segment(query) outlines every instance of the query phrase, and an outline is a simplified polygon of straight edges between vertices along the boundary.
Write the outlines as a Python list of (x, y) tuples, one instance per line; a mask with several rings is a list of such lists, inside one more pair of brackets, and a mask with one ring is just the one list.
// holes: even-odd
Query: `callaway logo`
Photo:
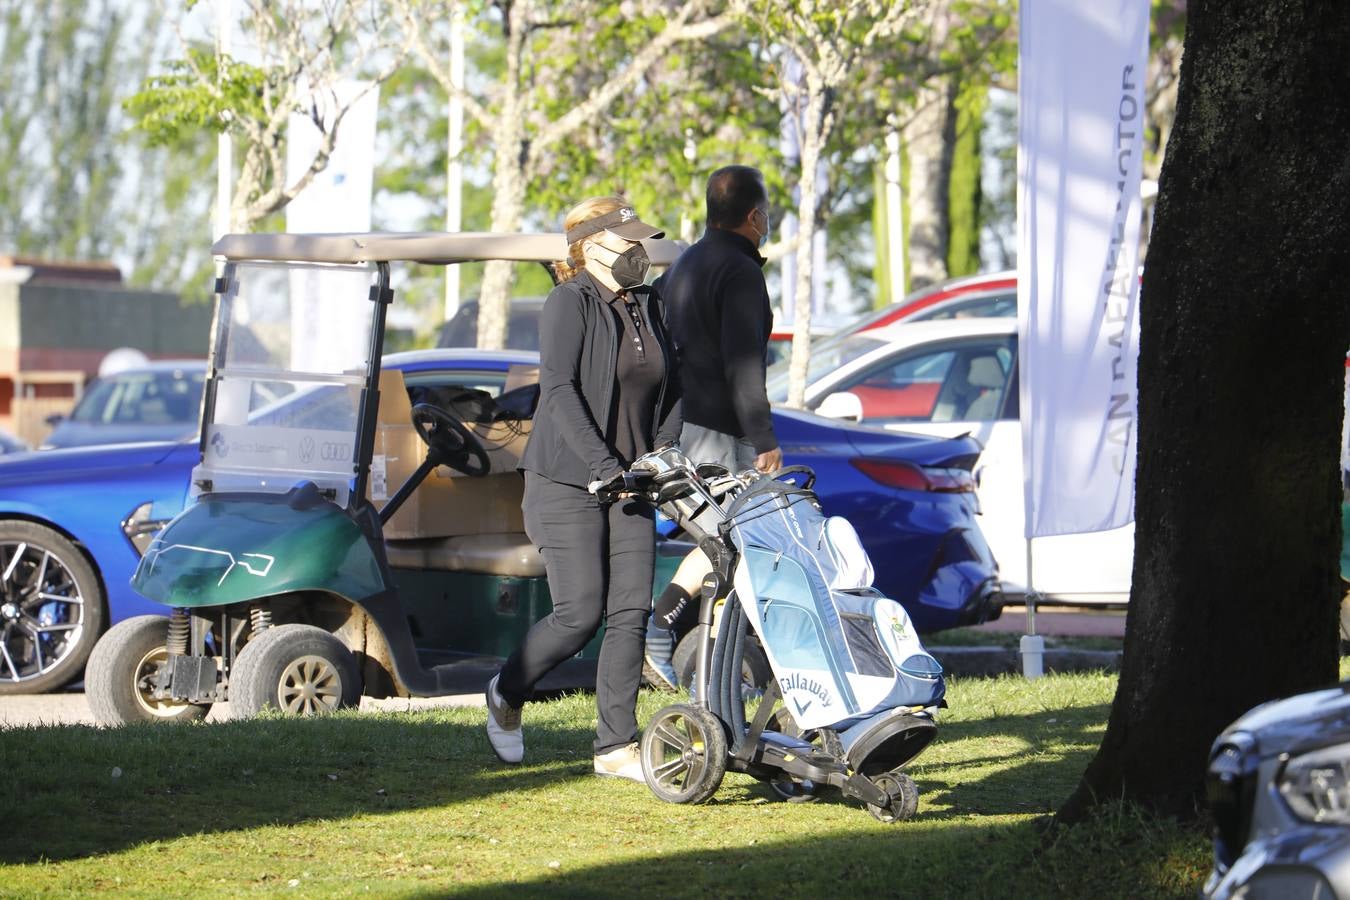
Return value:
[(805, 714), (806, 710), (812, 705), (814, 701), (808, 700), (803, 703), (802, 701), (794, 699), (794, 703), (797, 709), (799, 715)]
[[(794, 672), (780, 682), (780, 686), (785, 696), (795, 690), (803, 691), (815, 695), (824, 705), (828, 706), (832, 703), (828, 689), (818, 682), (798, 672)], [(799, 712), (804, 708), (799, 705)]]
[(621, 219), (621, 223), (625, 223), (637, 217), (633, 209), (629, 208), (621, 208), (619, 212)]

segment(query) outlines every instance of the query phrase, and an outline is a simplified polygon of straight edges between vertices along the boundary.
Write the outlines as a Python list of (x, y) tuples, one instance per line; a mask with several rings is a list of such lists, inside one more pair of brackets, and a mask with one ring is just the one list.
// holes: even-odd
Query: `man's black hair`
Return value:
[(740, 225), (755, 207), (767, 206), (767, 193), (762, 174), (757, 168), (740, 165), (732, 165), (717, 169), (708, 179), (706, 191), (706, 213), (709, 226), (721, 228), (734, 228)]

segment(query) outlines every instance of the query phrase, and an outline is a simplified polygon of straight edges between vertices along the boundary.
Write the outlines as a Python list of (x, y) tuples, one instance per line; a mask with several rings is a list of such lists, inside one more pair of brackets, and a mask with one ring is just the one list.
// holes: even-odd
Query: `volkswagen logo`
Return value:
[(301, 439), (298, 450), (299, 458), (302, 464), (308, 464), (313, 461), (315, 455), (316, 443), (314, 439), (310, 436), (306, 436)]

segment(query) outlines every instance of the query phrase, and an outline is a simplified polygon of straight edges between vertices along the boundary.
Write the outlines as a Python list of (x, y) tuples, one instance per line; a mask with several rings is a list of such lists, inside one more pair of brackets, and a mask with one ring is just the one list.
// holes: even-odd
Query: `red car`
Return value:
[[(1017, 309), (1017, 278), (1014, 270), (954, 278), (913, 292), (900, 301), (866, 314), (839, 328), (812, 327), (813, 342), (824, 336), (840, 336), (887, 326), (901, 320), (918, 321), (960, 318), (992, 318), (1015, 317)], [(792, 325), (775, 323), (768, 345), (768, 364), (772, 365), (789, 358), (793, 336)]]
[(1015, 317), (1017, 309), (1017, 272), (1010, 270), (951, 279), (909, 294), (900, 301), (861, 317), (835, 333), (842, 335), (886, 326), (898, 321), (921, 321), (960, 318), (992, 318)]

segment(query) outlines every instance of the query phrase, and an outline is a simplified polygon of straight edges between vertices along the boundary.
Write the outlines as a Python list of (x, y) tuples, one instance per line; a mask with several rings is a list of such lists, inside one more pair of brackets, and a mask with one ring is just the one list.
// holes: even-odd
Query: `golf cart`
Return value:
[[(520, 508), (522, 480), (515, 470), (537, 398), (537, 371), (510, 371), (498, 396), (460, 384), (421, 383), (382, 363), (386, 311), (393, 298), (391, 265), (402, 261), (445, 265), (492, 260), (548, 264), (567, 255), (561, 234), (269, 234), (225, 236), (212, 249), (226, 261), (220, 278), (200, 433), (200, 461), (191, 474), (190, 503), (150, 543), (131, 582), (139, 592), (169, 608), (169, 615), (131, 618), (110, 629), (95, 647), (86, 670), (86, 695), (99, 722), (197, 720), (216, 702), (229, 701), (235, 717), (268, 708), (308, 715), (355, 704), (361, 696), (439, 696), (482, 687), (460, 664), (429, 665), (427, 645), (449, 646), (455, 634), (473, 633), (480, 658), (504, 656), (550, 606), (542, 559), (523, 533)], [(672, 240), (645, 241), (654, 266), (670, 265), (680, 249)]]

